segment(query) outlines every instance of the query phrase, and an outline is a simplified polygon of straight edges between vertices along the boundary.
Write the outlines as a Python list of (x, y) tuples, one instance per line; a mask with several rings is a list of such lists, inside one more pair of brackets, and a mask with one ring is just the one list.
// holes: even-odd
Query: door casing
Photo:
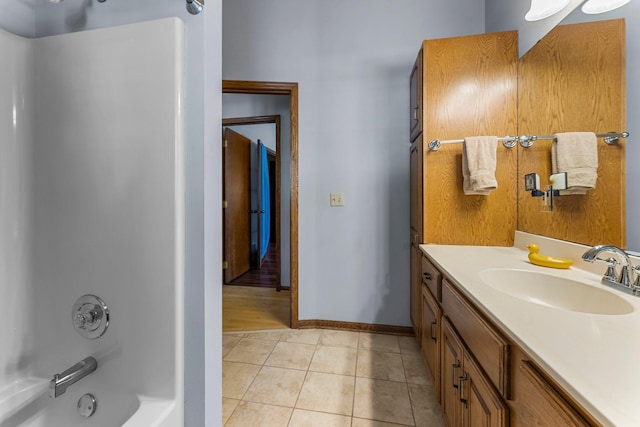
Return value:
[(298, 328), (298, 83), (222, 80), (222, 93), (281, 95), (289, 95), (290, 133), (290, 160), (291, 164), (290, 201), (290, 326), (293, 330)]

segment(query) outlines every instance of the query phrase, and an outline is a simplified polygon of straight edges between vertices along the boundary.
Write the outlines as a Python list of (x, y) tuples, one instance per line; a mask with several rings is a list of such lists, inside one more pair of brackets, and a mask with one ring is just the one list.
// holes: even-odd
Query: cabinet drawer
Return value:
[(442, 276), (438, 269), (424, 256), (422, 258), (422, 279), (423, 283), (427, 286), (438, 302), (442, 301)]
[(505, 399), (509, 399), (509, 353), (510, 349), (508, 341), (501, 335), (495, 327), (486, 321), (474, 307), (459, 292), (454, 285), (445, 278), (442, 281), (442, 308), (444, 315), (450, 319), (464, 342), (494, 385)]

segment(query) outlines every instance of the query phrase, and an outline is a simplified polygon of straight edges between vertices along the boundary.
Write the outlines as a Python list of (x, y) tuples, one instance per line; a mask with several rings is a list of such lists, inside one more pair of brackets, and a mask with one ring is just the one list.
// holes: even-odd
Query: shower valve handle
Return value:
[(77, 328), (86, 329), (95, 329), (96, 323), (101, 317), (101, 312), (97, 309), (95, 305), (91, 304), (86, 304), (81, 307), (81, 311), (76, 313), (74, 317), (74, 324)]

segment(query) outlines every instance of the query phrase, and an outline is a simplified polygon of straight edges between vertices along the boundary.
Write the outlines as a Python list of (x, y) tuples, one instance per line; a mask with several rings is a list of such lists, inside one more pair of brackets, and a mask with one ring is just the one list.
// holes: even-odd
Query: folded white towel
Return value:
[(466, 137), (463, 144), (462, 160), (463, 180), (463, 190), (465, 195), (487, 195), (493, 190), (497, 188), (497, 182), (495, 176), (496, 162), (497, 136), (478, 136), (476, 137)]
[(598, 159), (597, 144), (597, 138), (594, 132), (569, 132), (565, 133), (559, 133), (554, 135), (556, 139), (552, 146), (552, 173), (566, 172), (568, 189), (562, 191), (562, 194), (586, 194), (587, 190), (595, 189), (597, 178)]

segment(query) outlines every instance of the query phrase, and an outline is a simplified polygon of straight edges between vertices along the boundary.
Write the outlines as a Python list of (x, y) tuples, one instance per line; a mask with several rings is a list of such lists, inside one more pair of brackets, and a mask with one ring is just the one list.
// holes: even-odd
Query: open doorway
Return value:
[[(269, 226), (264, 220), (263, 225), (275, 231), (276, 238), (271, 241), (272, 247), (276, 246), (274, 253), (278, 267), (276, 284), (285, 291), (266, 295), (261, 304), (275, 304), (275, 298), (281, 301), (283, 297), (287, 298), (287, 327), (298, 328), (298, 268), (297, 264), (298, 246), (297, 238), (298, 234), (298, 194), (297, 189), (298, 167), (297, 161), (298, 143), (298, 118), (297, 83), (250, 82), (244, 81), (223, 81), (223, 94), (269, 95), (282, 95), (286, 97), (287, 107), (286, 115), (283, 116), (283, 122), (288, 122), (288, 132), (283, 132), (282, 144), (286, 150), (276, 149), (270, 162), (268, 149), (266, 153), (267, 160), (265, 164), (270, 175), (269, 182), (277, 183), (271, 191), (271, 199), (281, 201), (282, 208), (274, 203), (272, 210), (273, 225)], [(241, 126), (259, 123), (277, 122), (276, 115), (270, 116), (252, 116), (228, 118), (223, 121), (223, 126)], [(254, 260), (254, 266), (260, 264), (264, 267), (267, 260), (264, 252)], [(249, 206), (248, 210), (253, 212), (255, 219), (261, 216), (260, 210)], [(246, 295), (241, 295), (241, 304), (248, 306), (252, 305)], [(235, 287), (225, 287), (223, 291), (223, 315), (226, 307), (225, 289)], [(277, 178), (284, 169), (288, 179), (282, 180)], [(251, 243), (247, 243), (250, 254), (255, 254)], [(281, 192), (281, 196), (276, 195), (273, 190)], [(252, 173), (244, 170), (245, 177)], [(246, 317), (256, 316), (247, 312)], [(225, 103), (225, 96), (223, 95), (223, 112)], [(228, 255), (225, 250), (225, 262)]]
[[(229, 232), (232, 227), (239, 226), (240, 230), (228, 233), (232, 238), (244, 232), (244, 248), (250, 252), (244, 254), (243, 269), (239, 270), (236, 265), (228, 265), (225, 271), (224, 283), (231, 285), (266, 287), (282, 290), (281, 269), (282, 238), (286, 236), (281, 231), (281, 155), (282, 151), (280, 115), (223, 118), (223, 139), (245, 150), (239, 155), (248, 165), (234, 165), (251, 181), (240, 185), (241, 179), (236, 179), (233, 186), (248, 185), (248, 194), (241, 194), (250, 204), (248, 230), (235, 219), (238, 215), (228, 210), (235, 206), (225, 205), (225, 218), (231, 217), (230, 221), (225, 222), (225, 232)], [(232, 250), (236, 242), (231, 239), (225, 239), (225, 254), (233, 255)], [(238, 147), (226, 147), (225, 156), (231, 156)], [(225, 190), (232, 185), (227, 182), (227, 171), (225, 167)], [(230, 262), (236, 261), (234, 256), (225, 256), (225, 261)], [(243, 137), (248, 139), (248, 149), (242, 145)], [(288, 278), (284, 289), (289, 289)], [(285, 136), (289, 138), (288, 127)], [(284, 152), (288, 159), (288, 149)], [(283, 252), (288, 255), (288, 249)], [(285, 206), (287, 213), (289, 208)]]

